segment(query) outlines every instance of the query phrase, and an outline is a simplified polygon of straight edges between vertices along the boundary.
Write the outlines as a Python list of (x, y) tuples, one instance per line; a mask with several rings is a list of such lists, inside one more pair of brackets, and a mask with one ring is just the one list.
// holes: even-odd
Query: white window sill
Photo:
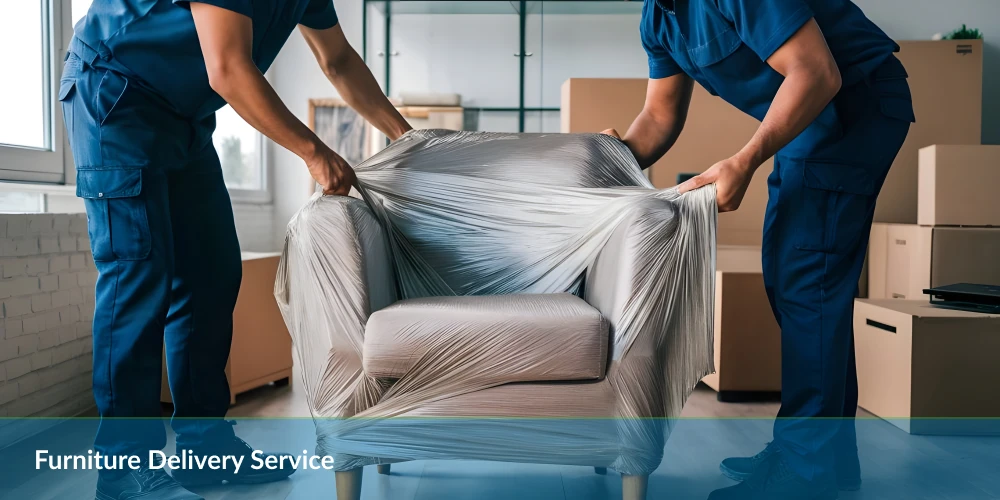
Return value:
[(0, 182), (0, 191), (7, 192), (16, 192), (31, 193), (46, 194), (64, 196), (75, 196), (76, 185), (63, 185), (57, 184), (6, 182)]
[[(38, 194), (41, 206), (45, 208), (40, 212), (59, 213), (79, 213), (84, 211), (84, 203), (76, 197), (76, 185), (71, 185), (0, 181), (0, 193), (9, 192), (15, 193)], [(272, 197), (270, 192), (263, 190), (251, 190), (229, 189), (232, 205), (253, 206), (270, 206), (272, 202)], [(1, 206), (0, 211), (4, 211)]]
[(272, 197), (270, 192), (265, 190), (229, 189), (230, 198), (233, 204), (267, 205), (272, 203)]

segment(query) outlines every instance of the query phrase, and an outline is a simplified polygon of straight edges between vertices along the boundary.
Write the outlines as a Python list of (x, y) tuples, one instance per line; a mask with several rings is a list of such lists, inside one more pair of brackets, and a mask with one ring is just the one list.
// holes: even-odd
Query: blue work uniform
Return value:
[[(807, 129), (777, 154), (768, 181), (769, 198), (764, 221), (762, 257), (766, 292), (782, 332), (782, 404), (774, 428), (774, 437), (792, 468), (806, 479), (820, 479), (837, 469), (857, 469), (857, 452), (853, 418), (858, 404), (852, 325), (853, 304), (866, 251), (877, 195), (914, 119), (906, 72), (894, 54), (900, 48), (848, 0), (645, 0), (641, 24), (641, 39), (648, 56), (651, 79), (661, 79), (684, 72), (710, 92), (759, 120), (763, 120), (784, 78), (765, 61), (812, 18), (819, 25), (842, 75), (842, 90)], [(812, 417), (849, 417), (820, 420)]]
[[(225, 371), (232, 338), (232, 316), (241, 280), (241, 257), (231, 203), (212, 138), (216, 111), (226, 103), (211, 88), (188, 0), (99, 0), (76, 26), (60, 85), (59, 93), (77, 172), (77, 195), (85, 200), (93, 258), (99, 271), (93, 332), (93, 391), (102, 420), (95, 444), (100, 451), (117, 455), (164, 447), (165, 427), (156, 419), (117, 420), (105, 417), (159, 417), (162, 358), (165, 346), (178, 446), (195, 447), (232, 436), (232, 428), (221, 419), (229, 407), (230, 393)], [(298, 23), (318, 30), (333, 27), (339, 22), (331, 0), (195, 0), (249, 16), (253, 26), (252, 58), (259, 70), (266, 71)]]

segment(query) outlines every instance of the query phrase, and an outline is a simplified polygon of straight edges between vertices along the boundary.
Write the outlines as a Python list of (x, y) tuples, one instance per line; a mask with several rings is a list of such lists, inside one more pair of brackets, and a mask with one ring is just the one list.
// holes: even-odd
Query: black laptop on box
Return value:
[(930, 303), (939, 307), (991, 314), (1000, 314), (1000, 285), (992, 285), (961, 283), (923, 290), (924, 294), (930, 295)]

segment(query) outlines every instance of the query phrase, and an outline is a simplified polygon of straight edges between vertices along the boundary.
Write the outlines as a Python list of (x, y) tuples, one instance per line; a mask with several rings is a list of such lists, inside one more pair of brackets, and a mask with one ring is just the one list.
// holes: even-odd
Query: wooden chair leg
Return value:
[(648, 476), (638, 476), (622, 475), (622, 482), (623, 500), (646, 500), (646, 496), (648, 481)]
[(606, 475), (608, 471), (606, 467), (594, 467), (594, 470), (596, 474), (601, 475)]
[(347, 471), (337, 471), (335, 474), (337, 500), (360, 500), (361, 496), (361, 491), (363, 468), (358, 468)]
[(383, 475), (390, 475), (391, 465), (392, 464), (380, 464), (382, 465), (377, 465), (377, 470), (378, 474)]

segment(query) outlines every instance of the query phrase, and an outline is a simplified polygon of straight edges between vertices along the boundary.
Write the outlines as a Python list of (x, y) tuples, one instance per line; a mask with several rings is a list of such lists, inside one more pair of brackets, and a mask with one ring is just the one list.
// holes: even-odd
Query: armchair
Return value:
[[(365, 199), (315, 196), (290, 222), (275, 293), (292, 336), (308, 402), (317, 428), (317, 453), (335, 456), (338, 499), (358, 500), (362, 466), (377, 465), (385, 473), (392, 462), (423, 459), (470, 459), (580, 465), (622, 472), (624, 500), (644, 499), (648, 475), (659, 466), (671, 423), (698, 380), (711, 371), (715, 226), (714, 189), (704, 189), (684, 195), (651, 189), (622, 145), (611, 138), (588, 136), (525, 136), (414, 131), (356, 169)], [(555, 165), (544, 178), (528, 169), (506, 168), (503, 180), (492, 170), (475, 169), (473, 158), (491, 158), (516, 167), (539, 162)], [(558, 164), (545, 155), (554, 150), (569, 160)], [(547, 146), (534, 160), (522, 153), (536, 147)], [(470, 165), (458, 175), (452, 162)], [(528, 177), (505, 184), (510, 175)]]

